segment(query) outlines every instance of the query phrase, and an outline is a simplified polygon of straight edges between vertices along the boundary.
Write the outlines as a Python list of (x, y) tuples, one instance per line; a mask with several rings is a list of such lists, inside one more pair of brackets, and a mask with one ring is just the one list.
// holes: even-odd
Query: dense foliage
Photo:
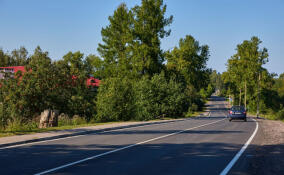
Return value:
[(233, 104), (238, 105), (242, 105), (246, 107), (248, 111), (253, 112), (257, 112), (257, 104), (259, 104), (259, 109), (260, 113), (265, 115), (270, 114), (279, 119), (284, 119), (283, 110), (283, 103), (284, 105), (283, 96), (283, 73), (279, 78), (275, 78), (276, 74), (267, 72), (269, 71), (262, 66), (268, 62), (268, 50), (265, 48), (260, 48), (261, 41), (258, 37), (253, 37), (249, 40), (246, 40), (239, 44), (236, 49), (237, 53), (230, 58), (227, 63), (227, 71), (222, 74), (222, 78), (223, 82), (218, 84), (222, 86), (221, 93), (233, 99)]
[[(29, 62), (25, 66), (26, 72), (24, 73), (19, 71), (15, 78), (6, 79), (1, 80), (1, 91), (0, 98), (2, 107), (3, 106), (0, 117), (2, 122), (2, 126), (4, 126), (15, 122), (24, 123), (33, 121), (39, 114), (41, 112), (46, 109), (56, 109), (71, 116), (77, 114), (86, 118), (87, 120), (91, 118), (95, 111), (95, 97), (96, 93), (90, 90), (90, 88), (86, 86), (86, 73), (83, 68), (85, 64), (83, 60), (83, 54), (77, 52), (73, 54), (71, 52), (65, 55), (61, 61), (54, 62), (48, 57), (48, 53), (43, 51), (38, 47), (34, 50), (34, 54), (29, 57)], [(12, 75), (5, 75), (10, 77)]]
[[(205, 99), (213, 93), (214, 89), (210, 82), (211, 70), (206, 67), (209, 56), (209, 49), (208, 45), (202, 45), (193, 37), (188, 35), (181, 39), (178, 46), (168, 51), (161, 50), (161, 40), (171, 34), (169, 27), (173, 20), (173, 16), (166, 17), (166, 6), (162, 0), (142, 0), (141, 4), (129, 9), (122, 3), (109, 18), (109, 24), (101, 30), (102, 40), (98, 47), (99, 56), (93, 55), (85, 56), (79, 52), (69, 52), (61, 59), (54, 61), (49, 57), (48, 52), (43, 51), (38, 46), (32, 55), (28, 54), (27, 50), (23, 47), (10, 53), (0, 49), (0, 66), (25, 66), (26, 72), (18, 72), (15, 78), (0, 79), (1, 88), (0, 95), (0, 121), (2, 129), (14, 123), (26, 124), (37, 120), (38, 115), (45, 109), (56, 109), (65, 114), (63, 118), (76, 116), (74, 121), (84, 121), (148, 120), (163, 117), (179, 117), (191, 115), (194, 111), (202, 109)], [(90, 75), (102, 80), (98, 88), (87, 87), (86, 80)], [(64, 123), (72, 123), (69, 119)]]

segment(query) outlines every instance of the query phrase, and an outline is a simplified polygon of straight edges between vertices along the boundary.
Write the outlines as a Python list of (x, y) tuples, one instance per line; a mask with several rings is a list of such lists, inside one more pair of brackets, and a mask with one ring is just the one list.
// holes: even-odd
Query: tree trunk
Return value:
[(246, 110), (246, 104), (247, 104), (246, 100), (247, 102), (247, 82), (245, 80), (245, 93), (244, 102), (245, 108)]
[(240, 88), (239, 103), (239, 107), (241, 105), (242, 95), (242, 89)]

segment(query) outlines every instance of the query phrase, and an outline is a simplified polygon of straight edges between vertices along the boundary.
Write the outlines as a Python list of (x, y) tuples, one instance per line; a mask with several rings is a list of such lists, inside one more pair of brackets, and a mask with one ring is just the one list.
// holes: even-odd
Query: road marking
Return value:
[(63, 165), (58, 167), (43, 171), (34, 175), (42, 175), (56, 171), (61, 169), (75, 165), (86, 161), (98, 158), (109, 154), (117, 152), (123, 150), (133, 147), (150, 142), (164, 138), (175, 135), (182, 133), (186, 131), (192, 130), (198, 128), (209, 125), (225, 120), (225, 118), (220, 120), (219, 120), (205, 124), (190, 128), (176, 132), (169, 134), (161, 136), (147, 140), (133, 144), (120, 148), (110, 151), (100, 154), (85, 158), (85, 159), (80, 160)]
[(221, 175), (226, 175), (237, 161), (249, 145), (255, 136), (258, 130), (258, 123), (255, 119), (251, 119), (254, 120), (256, 123), (256, 127), (252, 135), (251, 136), (243, 146), (241, 149), (234, 157), (230, 162), (220, 174)]
[[(91, 134), (85, 133), (85, 134), (83, 133), (78, 135), (65, 137), (54, 139), (46, 140), (33, 142), (20, 144), (4, 147), (0, 148), (0, 150), (2, 150), (12, 148), (23, 146), (32, 145), (36, 144), (49, 142), (61, 140), (66, 139), (79, 137), (83, 136), (87, 136)], [(155, 123), (150, 123), (150, 125), (145, 124), (147, 125), (137, 126), (131, 127), (131, 124), (128, 128), (126, 124), (126, 126), (126, 128), (112, 129), (111, 129), (107, 131), (103, 131), (95, 133), (91, 133), (93, 134), (97, 134), (110, 132), (122, 130), (133, 128), (147, 127), (148, 126), (155, 125), (166, 124), (169, 122), (163, 122), (159, 123), (157, 122)], [(177, 120), (173, 120), (173, 122), (177, 122), (182, 121), (189, 120), (191, 119), (179, 119)], [(121, 127), (125, 127), (125, 126), (121, 126)], [(96, 132), (96, 130), (93, 131)], [(107, 129), (109, 129), (108, 127)]]

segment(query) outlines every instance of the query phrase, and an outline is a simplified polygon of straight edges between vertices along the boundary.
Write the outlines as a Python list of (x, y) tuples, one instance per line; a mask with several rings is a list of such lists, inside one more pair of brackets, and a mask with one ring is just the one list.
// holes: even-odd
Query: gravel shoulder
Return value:
[(248, 170), (248, 174), (264, 174), (262, 175), (273, 174), (280, 175), (284, 174), (284, 122), (260, 119), (258, 119), (259, 125), (259, 132), (255, 142), (251, 149), (252, 157), (249, 164)]

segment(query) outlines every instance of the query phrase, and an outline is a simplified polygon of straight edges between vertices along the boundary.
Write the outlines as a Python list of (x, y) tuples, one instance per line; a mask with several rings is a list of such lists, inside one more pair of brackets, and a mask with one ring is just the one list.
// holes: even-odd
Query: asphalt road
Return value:
[[(210, 117), (200, 117), (187, 119), (179, 121), (148, 125), (103, 132), (41, 143), (37, 143), (6, 149), (0, 150), (0, 175), (9, 174), (13, 175), (18, 174), (38, 174), (36, 173), (49, 174), (113, 174), (117, 175), (122, 174), (133, 174), (137, 175), (142, 174), (172, 174), (176, 175), (191, 174), (220, 174), (252, 135), (256, 127), (256, 123), (248, 118), (248, 122), (238, 121), (229, 122), (225, 117), (226, 110), (223, 99), (214, 96), (210, 106)], [(234, 166), (228, 174), (234, 174)]]

